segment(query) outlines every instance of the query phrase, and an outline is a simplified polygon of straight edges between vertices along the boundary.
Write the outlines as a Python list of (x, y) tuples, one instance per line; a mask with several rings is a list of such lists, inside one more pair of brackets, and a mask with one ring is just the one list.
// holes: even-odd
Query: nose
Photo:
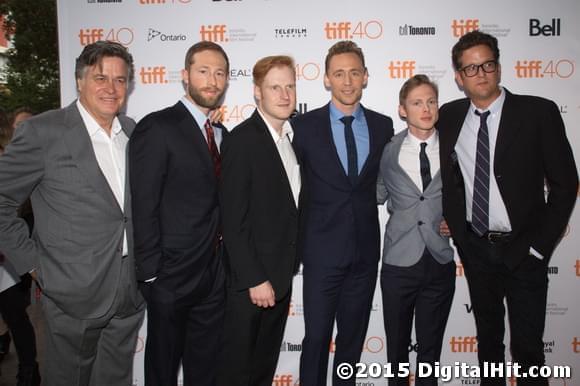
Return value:
[(284, 87), (282, 87), (281, 90), (281, 98), (285, 100), (289, 99), (289, 90)]
[(208, 80), (208, 84), (212, 86), (218, 85), (217, 84), (217, 75), (213, 73), (209, 75)]
[(352, 81), (351, 75), (348, 73), (347, 73), (344, 78), (344, 82), (346, 85), (350, 85)]

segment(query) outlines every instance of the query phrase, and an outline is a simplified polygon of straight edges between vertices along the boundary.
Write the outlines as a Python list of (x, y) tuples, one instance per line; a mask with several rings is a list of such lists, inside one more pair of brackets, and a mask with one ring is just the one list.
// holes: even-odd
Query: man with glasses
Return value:
[[(519, 363), (524, 371), (532, 365), (544, 365), (543, 339), (547, 289), (547, 266), (553, 251), (563, 233), (576, 199), (578, 179), (575, 163), (558, 108), (553, 102), (539, 97), (516, 95), (499, 86), (501, 71), (497, 38), (475, 30), (463, 36), (451, 49), (456, 81), (468, 98), (454, 101), (441, 107), (439, 120), (441, 169), (443, 182), (443, 213), (451, 231), (465, 270), (477, 329), (479, 362), (503, 363), (505, 359), (504, 332), (504, 298), (509, 312), (512, 361)], [(548, 385), (548, 379), (518, 378), (518, 385)], [(482, 378), (482, 385), (506, 385), (504, 377)], [(545, 181), (548, 193), (545, 197)]]

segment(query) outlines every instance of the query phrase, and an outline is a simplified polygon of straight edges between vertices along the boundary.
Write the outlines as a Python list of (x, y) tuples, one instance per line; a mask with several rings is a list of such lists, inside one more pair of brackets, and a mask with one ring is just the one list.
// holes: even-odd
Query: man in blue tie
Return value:
[[(497, 39), (489, 34), (473, 31), (461, 37), (451, 51), (456, 81), (468, 98), (453, 101), (441, 107), (439, 119), (441, 169), (443, 184), (443, 214), (449, 226), (464, 267), (474, 313), (478, 340), (478, 358), (480, 362), (504, 363), (505, 300), (509, 313), (511, 361), (520, 363), (524, 372), (531, 366), (544, 365), (543, 339), (547, 291), (547, 269), (550, 258), (565, 228), (576, 200), (578, 177), (575, 163), (558, 107), (551, 101), (538, 97), (513, 94), (499, 85), (501, 72)], [(518, 385), (549, 385), (546, 378), (519, 378)], [(504, 377), (482, 379), (482, 385), (506, 385)], [(545, 197), (545, 184), (549, 193)]]
[(333, 375), (333, 385), (355, 385), (355, 378), (341, 380), (336, 373), (337, 365), (344, 362), (353, 365), (359, 361), (368, 325), (372, 299), (376, 283), (380, 244), (378, 217), (376, 202), (376, 185), (379, 162), (384, 145), (393, 135), (392, 119), (365, 108), (360, 103), (362, 92), (367, 83), (368, 75), (362, 50), (352, 41), (341, 41), (331, 47), (326, 57), (324, 83), (331, 93), (331, 101), (327, 105), (295, 118), (293, 125), (295, 131), (294, 144), (302, 168), (303, 186), (301, 201), (303, 211), (301, 221), (301, 243), (299, 251), (303, 258), (305, 334), (300, 367), (301, 386), (315, 386), (326, 385), (329, 349), (335, 319), (337, 330)]

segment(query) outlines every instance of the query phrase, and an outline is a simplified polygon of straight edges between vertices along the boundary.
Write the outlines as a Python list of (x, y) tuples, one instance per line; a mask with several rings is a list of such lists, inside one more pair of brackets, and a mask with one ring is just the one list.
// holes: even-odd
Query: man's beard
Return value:
[(189, 95), (197, 105), (201, 107), (210, 109), (214, 109), (219, 106), (221, 99), (224, 94), (224, 90), (222, 90), (213, 98), (206, 98), (202, 96), (196, 88), (189, 84), (188, 87), (188, 93)]

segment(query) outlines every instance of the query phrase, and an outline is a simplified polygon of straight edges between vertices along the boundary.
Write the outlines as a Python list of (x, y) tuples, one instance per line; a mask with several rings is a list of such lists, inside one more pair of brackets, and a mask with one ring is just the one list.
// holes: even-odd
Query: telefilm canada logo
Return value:
[(308, 36), (308, 32), (307, 28), (301, 27), (281, 27), (274, 29), (275, 38), (305, 38)]

